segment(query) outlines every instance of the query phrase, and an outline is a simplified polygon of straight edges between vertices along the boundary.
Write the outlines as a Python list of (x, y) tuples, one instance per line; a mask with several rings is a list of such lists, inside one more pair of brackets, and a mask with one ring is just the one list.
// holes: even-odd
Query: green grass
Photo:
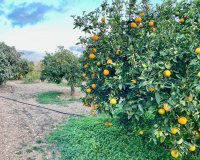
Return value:
[[(119, 127), (118, 121), (103, 117), (95, 118), (87, 117), (89, 118), (73, 119), (59, 127), (49, 136), (48, 141), (49, 143), (56, 144), (56, 148), (61, 154), (63, 160), (171, 160), (170, 156), (169, 151), (162, 148), (161, 146), (150, 143), (146, 143), (142, 138), (142, 137), (133, 132), (128, 132), (124, 129)], [(109, 127), (104, 124), (107, 122), (112, 120), (113, 126)], [(187, 158), (183, 160), (196, 160), (200, 158)], [(55, 145), (54, 147), (54, 153), (55, 151)]]
[(73, 98), (65, 99), (60, 99), (59, 96), (60, 96), (64, 93), (56, 91), (55, 91), (49, 91), (45, 92), (42, 92), (37, 95), (36, 98), (37, 101), (42, 104), (55, 104), (60, 105), (67, 106), (67, 104), (72, 103), (77, 101), (81, 101), (78, 99)]

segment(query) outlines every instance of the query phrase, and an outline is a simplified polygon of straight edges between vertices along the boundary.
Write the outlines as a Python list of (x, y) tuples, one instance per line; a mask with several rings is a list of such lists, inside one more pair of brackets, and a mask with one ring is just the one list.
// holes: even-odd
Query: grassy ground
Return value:
[[(87, 117), (89, 118), (73, 119), (59, 127), (50, 135), (48, 139), (49, 143), (56, 144), (57, 148), (56, 148), (61, 154), (61, 159), (66, 160), (171, 160), (169, 150), (166, 150), (161, 147), (157, 145), (147, 143), (136, 133), (127, 133), (125, 129), (118, 127), (120, 126), (116, 120), (109, 119), (104, 117), (97, 118)], [(196, 160), (200, 158), (188, 157), (183, 160)], [(106, 126), (105, 123), (108, 122), (112, 122), (113, 126)]]
[(60, 97), (63, 93), (62, 92), (54, 91), (47, 91), (49, 92), (45, 92), (39, 93), (36, 97), (36, 99), (39, 103), (44, 104), (53, 104), (62, 105), (64, 106), (70, 103), (76, 102), (77, 101), (81, 101), (78, 99), (74, 98), (64, 99), (60, 99)]

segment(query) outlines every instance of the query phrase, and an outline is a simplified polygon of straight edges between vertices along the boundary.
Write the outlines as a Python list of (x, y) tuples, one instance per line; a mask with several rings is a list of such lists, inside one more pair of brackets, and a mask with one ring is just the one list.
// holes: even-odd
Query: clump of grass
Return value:
[[(120, 126), (117, 120), (112, 119), (103, 117), (96, 118), (88, 117), (90, 118), (73, 119), (57, 128), (49, 137), (48, 140), (49, 143), (56, 144), (58, 150), (61, 154), (61, 159), (75, 159), (99, 160), (103, 159), (110, 160), (156, 160), (171, 160), (170, 151), (166, 150), (162, 147), (149, 142), (143, 140), (142, 136), (137, 134), (134, 132), (129, 132)], [(184, 157), (183, 160), (196, 160), (200, 157)], [(112, 122), (113, 125), (109, 127), (104, 124), (107, 122)], [(55, 146), (53, 149), (55, 150)]]
[(72, 103), (77, 101), (81, 101), (78, 99), (73, 98), (65, 99), (60, 99), (60, 96), (64, 93), (57, 91), (46, 91), (48, 92), (43, 92), (38, 94), (36, 97), (36, 99), (39, 103), (44, 104), (55, 104), (60, 105), (67, 106), (67, 104)]

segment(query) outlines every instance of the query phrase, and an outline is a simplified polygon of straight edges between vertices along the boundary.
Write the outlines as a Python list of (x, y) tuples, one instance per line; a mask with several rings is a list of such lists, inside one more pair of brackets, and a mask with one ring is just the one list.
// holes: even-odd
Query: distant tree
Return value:
[(41, 80), (46, 80), (50, 82), (60, 83), (63, 79), (66, 79), (71, 88), (71, 95), (73, 96), (75, 92), (75, 87), (80, 85), (81, 81), (81, 66), (79, 62), (79, 58), (76, 56), (71, 52), (65, 49), (64, 48), (63, 46), (59, 46), (56, 52), (52, 54), (53, 53), (47, 53), (42, 63)]
[(19, 70), (20, 53), (18, 53), (14, 47), (7, 46), (5, 43), (1, 42), (0, 43), (0, 85), (4, 83), (11, 78), (15, 77), (17, 74)]
[(20, 59), (18, 63), (18, 65), (19, 69), (17, 74), (15, 78), (16, 79), (20, 79), (21, 77), (25, 77), (26, 75), (34, 70), (34, 63), (31, 61), (29, 61), (25, 59)]

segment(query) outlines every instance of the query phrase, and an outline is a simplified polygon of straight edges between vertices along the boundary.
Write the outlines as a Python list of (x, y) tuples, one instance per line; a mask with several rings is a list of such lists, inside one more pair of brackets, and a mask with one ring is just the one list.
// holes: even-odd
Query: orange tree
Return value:
[(200, 133), (200, 39), (200, 9), (200, 1), (196, 0), (175, 2), (171, 0), (166, 0), (162, 4), (155, 7), (150, 4), (148, 0), (143, 0), (140, 4), (135, 0), (116, 0), (109, 4), (105, 1), (99, 8), (88, 14), (83, 13), (82, 17), (73, 15), (75, 28), (79, 28), (86, 33), (86, 37), (80, 37), (80, 44), (85, 45), (85, 49), (82, 62), (83, 70), (83, 77), (86, 83), (82, 88), (86, 93), (83, 103), (94, 111), (105, 112), (111, 115), (119, 115), (124, 122), (133, 122), (132, 127), (139, 133), (155, 143), (162, 143), (170, 152), (172, 157), (177, 158), (189, 152), (194, 154), (198, 152)]
[(21, 54), (17, 52), (15, 48), (13, 47), (8, 46), (4, 43), (0, 42), (0, 85), (4, 83), (10, 79), (12, 79), (17, 75), (20, 70), (20, 66), (21, 58), (20, 59)]
[(42, 80), (46, 80), (45, 79), (50, 82), (59, 83), (64, 79), (66, 79), (68, 83), (71, 88), (71, 96), (74, 96), (75, 92), (75, 87), (80, 85), (81, 83), (81, 72), (79, 58), (76, 56), (71, 52), (65, 49), (63, 48), (65, 47), (60, 46), (57, 51), (53, 54), (51, 54), (47, 53), (42, 62), (42, 66), (41, 77)]

